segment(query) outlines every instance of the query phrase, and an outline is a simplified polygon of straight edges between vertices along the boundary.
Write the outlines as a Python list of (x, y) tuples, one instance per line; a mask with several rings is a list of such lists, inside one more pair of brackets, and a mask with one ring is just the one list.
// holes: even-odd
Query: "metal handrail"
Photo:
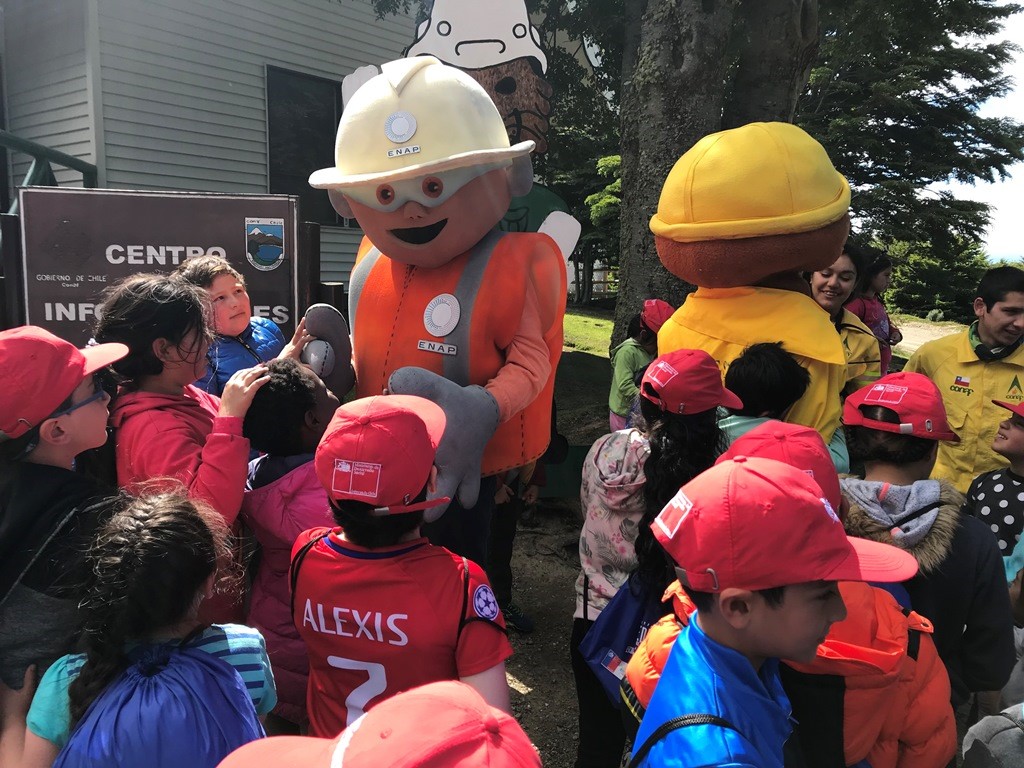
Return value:
[[(98, 172), (96, 166), (81, 159), (23, 138), (4, 130), (0, 130), (0, 146), (29, 155), (34, 159), (21, 186), (57, 186), (56, 180), (51, 164), (52, 162), (82, 173), (82, 183), (84, 188), (94, 188), (98, 186)], [(14, 214), (18, 213), (18, 200), (15, 198), (8, 213)]]

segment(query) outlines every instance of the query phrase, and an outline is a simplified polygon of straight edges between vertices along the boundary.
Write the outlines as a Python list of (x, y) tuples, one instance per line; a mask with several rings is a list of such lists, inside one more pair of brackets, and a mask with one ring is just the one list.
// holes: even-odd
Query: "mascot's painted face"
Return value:
[(429, 268), (444, 265), (479, 242), (500, 220), (509, 207), (511, 197), (508, 174), (505, 168), (492, 168), (480, 174), (466, 180), (468, 169), (459, 169), (411, 179), (345, 190), (344, 194), (358, 223), (372, 243), (392, 259), (401, 263)]

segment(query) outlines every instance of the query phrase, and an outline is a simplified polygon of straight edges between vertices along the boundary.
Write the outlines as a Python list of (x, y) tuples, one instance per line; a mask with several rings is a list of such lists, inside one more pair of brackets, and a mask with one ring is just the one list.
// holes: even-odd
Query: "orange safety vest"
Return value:
[(432, 371), (460, 385), (486, 385), (505, 365), (505, 352), (517, 333), (523, 313), (528, 281), (532, 282), (538, 297), (543, 335), (552, 368), (542, 390), (530, 405), (499, 425), (484, 451), (482, 475), (492, 475), (524, 465), (542, 455), (549, 442), (555, 372), (562, 350), (566, 281), (565, 264), (556, 246), (548, 236), (532, 233), (503, 233), (495, 229), (473, 248), (440, 267), (431, 269), (399, 263), (380, 253), (364, 236), (349, 287), (357, 397), (380, 395), (394, 370), (410, 365)]

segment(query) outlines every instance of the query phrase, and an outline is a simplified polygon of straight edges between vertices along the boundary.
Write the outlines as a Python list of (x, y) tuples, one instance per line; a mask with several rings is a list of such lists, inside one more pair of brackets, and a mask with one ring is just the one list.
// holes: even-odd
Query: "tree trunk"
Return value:
[(818, 0), (743, 0), (740, 12), (743, 24), (739, 59), (724, 110), (722, 128), (731, 128), (757, 121), (793, 121), (798, 98), (805, 88), (819, 47)]
[(612, 344), (618, 343), (625, 335), (626, 327), (646, 298), (657, 297), (679, 306), (690, 287), (667, 272), (660, 264), (649, 227), (650, 218), (656, 210), (661, 186), (677, 159), (702, 136), (720, 129), (724, 95), (724, 82), (728, 63), (727, 44), (739, 0), (626, 0), (623, 84), (621, 95), (621, 145), (623, 180), (621, 216), (620, 277)]
[(677, 159), (705, 134), (759, 120), (792, 121), (797, 99), (806, 84), (818, 46), (818, 0), (626, 0), (621, 117), (623, 186), (621, 221), (620, 280), (612, 343), (622, 341), (629, 321), (648, 297), (658, 297), (678, 306), (692, 288), (668, 273), (660, 264), (648, 224), (656, 208), (662, 184)]

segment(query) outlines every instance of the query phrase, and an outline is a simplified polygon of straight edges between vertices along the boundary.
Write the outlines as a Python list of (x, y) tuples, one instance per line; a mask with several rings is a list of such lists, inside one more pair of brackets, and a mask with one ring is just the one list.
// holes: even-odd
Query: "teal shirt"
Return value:
[[(719, 418), (718, 425), (726, 437), (727, 444), (731, 445), (734, 441), (751, 430), (772, 419), (764, 417), (755, 417), (731, 415), (723, 408), (718, 408)], [(844, 430), (841, 425), (835, 432), (827, 448), (838, 473), (843, 474), (850, 472), (850, 461)]]
[[(236, 669), (252, 699), (258, 715), (264, 715), (271, 711), (277, 702), (276, 688), (264, 640), (258, 631), (246, 626), (226, 624), (210, 626), (188, 644), (192, 647), (199, 648), (224, 661)], [(85, 654), (69, 654), (58, 659), (45, 673), (33, 698), (27, 719), (27, 727), (33, 734), (62, 748), (67, 742), (71, 732), (68, 689), (85, 663)]]

